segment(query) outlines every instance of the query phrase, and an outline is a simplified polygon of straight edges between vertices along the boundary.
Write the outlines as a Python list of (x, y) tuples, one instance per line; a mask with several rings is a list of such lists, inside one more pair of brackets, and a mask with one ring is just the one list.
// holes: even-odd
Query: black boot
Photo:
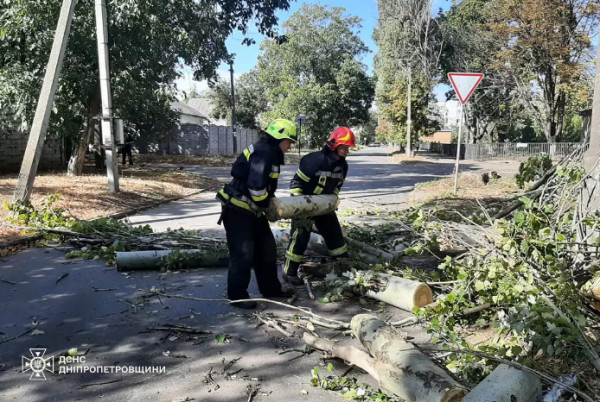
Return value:
[(302, 286), (304, 283), (302, 279), (296, 275), (288, 275), (284, 274), (283, 277), (285, 281), (294, 286)]
[(263, 296), (267, 298), (275, 297), (288, 298), (294, 295), (295, 292), (291, 289), (285, 289), (281, 288), (277, 291), (271, 292), (267, 292), (263, 293)]
[(234, 307), (246, 309), (254, 309), (258, 306), (256, 301), (251, 301), (243, 299), (238, 299), (240, 300), (232, 300), (230, 304)]

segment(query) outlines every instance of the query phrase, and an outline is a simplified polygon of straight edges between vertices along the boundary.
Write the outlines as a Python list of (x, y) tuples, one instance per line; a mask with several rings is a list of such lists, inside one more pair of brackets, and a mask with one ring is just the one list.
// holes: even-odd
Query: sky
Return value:
[[(281, 10), (276, 13), (280, 25), (287, 20), (290, 16), (301, 8), (303, 4), (318, 4), (345, 8), (348, 15), (359, 16), (362, 20), (359, 36), (371, 52), (364, 56), (360, 61), (366, 65), (368, 74), (373, 75), (373, 58), (378, 49), (372, 38), (373, 30), (377, 24), (378, 14), (376, 0), (297, 0), (291, 2), (289, 10)], [(264, 37), (258, 33), (256, 28), (252, 25), (246, 34), (257, 42), (252, 46), (242, 45), (244, 35), (237, 31), (232, 34), (226, 42), (229, 52), (235, 53), (234, 70), (234, 80), (241, 74), (249, 71), (255, 66), (259, 53), (259, 46)], [(193, 88), (201, 92), (208, 88), (207, 83), (194, 81), (191, 70), (183, 69), (181, 78), (175, 82), (180, 91), (188, 91)], [(434, 0), (432, 10), (436, 16), (439, 9), (448, 10), (452, 3), (452, 0)], [(223, 77), (229, 77), (229, 65), (223, 64), (219, 67), (218, 74)], [(444, 86), (438, 86), (434, 91), (439, 98), (450, 87)]]

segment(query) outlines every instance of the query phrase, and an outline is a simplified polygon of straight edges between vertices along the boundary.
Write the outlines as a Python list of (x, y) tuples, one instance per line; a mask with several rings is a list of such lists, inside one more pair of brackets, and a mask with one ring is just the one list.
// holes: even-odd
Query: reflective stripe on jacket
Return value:
[(283, 162), (283, 153), (279, 146), (279, 141), (271, 137), (267, 137), (243, 150), (236, 160), (231, 171), (233, 178), (216, 196), (223, 204), (230, 204), (257, 213), (268, 206), (271, 198), (275, 193), (280, 172), (280, 166)]
[(348, 169), (348, 165), (344, 158), (336, 161), (334, 157), (334, 153), (326, 145), (322, 150), (308, 154), (301, 159), (299, 167), (291, 182), (290, 186), (292, 195), (333, 194), (338, 195), (341, 188), (347, 175)]

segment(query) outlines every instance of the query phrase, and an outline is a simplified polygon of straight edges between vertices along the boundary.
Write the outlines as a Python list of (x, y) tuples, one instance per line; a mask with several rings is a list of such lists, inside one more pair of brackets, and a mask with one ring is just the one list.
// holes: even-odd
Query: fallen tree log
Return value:
[(390, 262), (395, 260), (403, 255), (403, 252), (399, 252), (393, 253), (388, 252), (351, 238), (346, 236), (344, 236), (346, 243), (354, 248), (376, 257), (379, 262)]
[(538, 377), (534, 374), (517, 369), (501, 363), (500, 365), (464, 397), (463, 402), (488, 402), (537, 401), (541, 397), (542, 393), (541, 383)]
[(353, 317), (351, 323), (351, 329), (353, 333), (367, 349), (375, 360), (374, 367), (379, 376), (378, 381), (383, 388), (408, 401), (417, 401), (421, 402), (438, 401), (449, 402), (460, 401), (466, 393), (465, 389), (445, 372), (411, 344), (405, 341), (400, 333), (373, 315), (360, 314)]
[(208, 267), (220, 267), (228, 265), (229, 259), (228, 255), (222, 255), (211, 253), (210, 254), (200, 250), (152, 250), (148, 251), (117, 252), (115, 262), (116, 262), (117, 270), (121, 271), (128, 270), (160, 270), (165, 264), (166, 259), (171, 258), (173, 263), (176, 263), (178, 268), (182, 269)]
[(304, 331), (303, 338), (305, 343), (317, 349), (327, 352), (330, 356), (342, 359), (347, 363), (358, 367), (364, 370), (375, 379), (379, 382), (379, 374), (376, 368), (376, 361), (365, 352), (353, 346), (339, 346), (330, 340), (322, 338), (319, 338)]
[(266, 211), (267, 219), (272, 222), (282, 219), (293, 218), (307, 218), (325, 214), (335, 210), (338, 203), (338, 197), (335, 195), (304, 195), (306, 196), (283, 197), (273, 197)]
[(378, 276), (382, 289), (378, 291), (371, 290), (367, 291), (367, 296), (407, 311), (412, 311), (414, 307), (420, 308), (433, 303), (433, 294), (430, 287), (424, 283), (414, 281), (407, 279), (380, 273)]

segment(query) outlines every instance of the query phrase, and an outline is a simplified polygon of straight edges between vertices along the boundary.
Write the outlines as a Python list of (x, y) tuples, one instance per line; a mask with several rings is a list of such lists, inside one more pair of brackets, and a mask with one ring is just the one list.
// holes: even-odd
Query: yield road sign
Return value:
[(484, 74), (478, 73), (471, 73), (453, 72), (447, 74), (455, 90), (460, 101), (464, 106), (470, 97), (483, 78)]

